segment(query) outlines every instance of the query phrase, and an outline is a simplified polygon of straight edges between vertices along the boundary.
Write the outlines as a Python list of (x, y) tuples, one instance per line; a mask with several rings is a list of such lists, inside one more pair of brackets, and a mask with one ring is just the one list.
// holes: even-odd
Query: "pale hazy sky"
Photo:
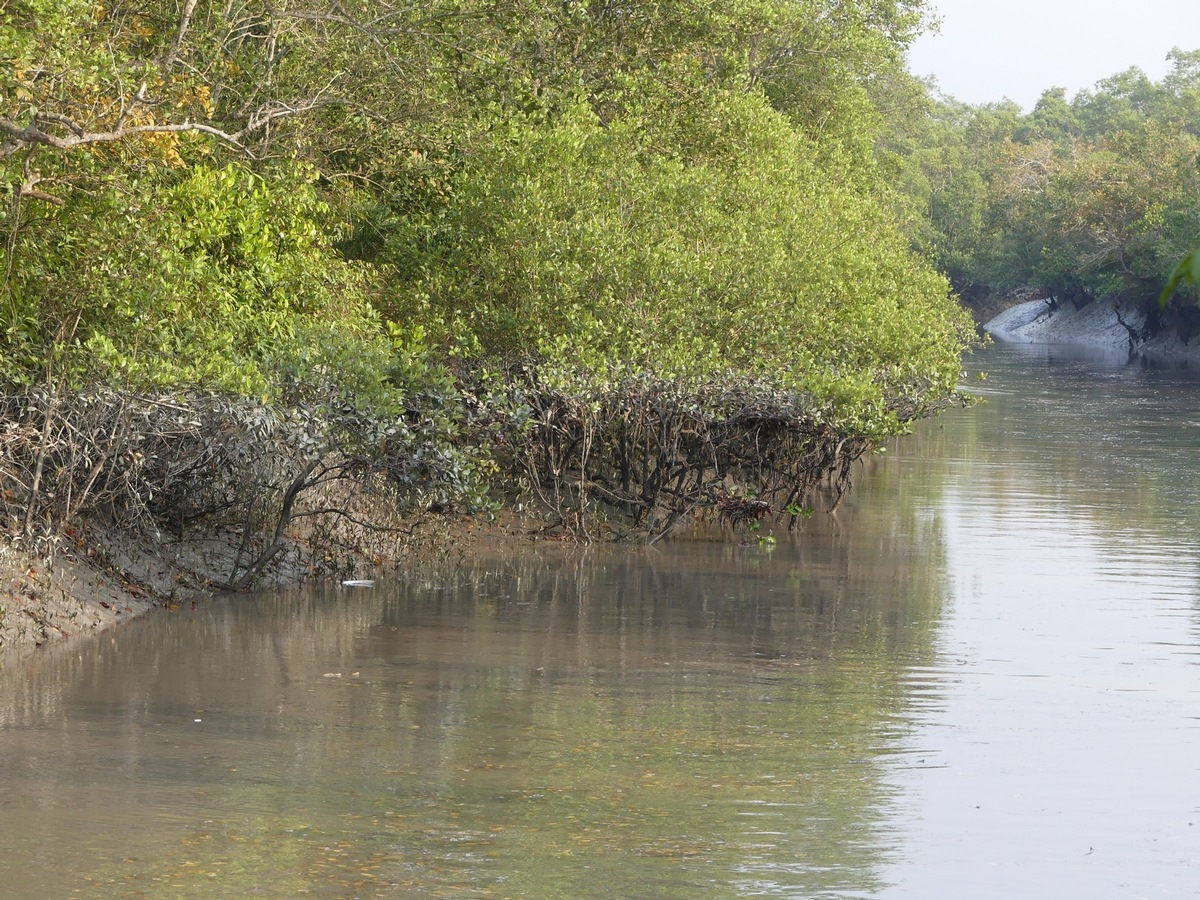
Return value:
[(941, 34), (922, 36), (910, 50), (910, 70), (917, 76), (935, 75), (941, 91), (973, 105), (1010, 98), (1029, 110), (1047, 87), (1066, 87), (1068, 100), (1080, 89), (1091, 88), (1098, 80), (1137, 65), (1156, 81), (1168, 71), (1166, 55), (1175, 45), (1187, 50), (1200, 49), (1200, 0), (1002, 0), (930, 0), (942, 19)]

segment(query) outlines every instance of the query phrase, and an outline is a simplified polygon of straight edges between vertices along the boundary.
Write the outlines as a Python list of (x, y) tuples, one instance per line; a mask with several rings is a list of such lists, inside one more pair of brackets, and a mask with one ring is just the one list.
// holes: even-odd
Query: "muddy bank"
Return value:
[(1181, 361), (1200, 360), (1200, 342), (1192, 310), (1161, 310), (1155, 301), (1137, 302), (1116, 296), (1093, 301), (1081, 307), (1047, 298), (1029, 300), (1002, 311), (983, 326), (985, 331), (997, 340), (1014, 343), (1070, 344), (1129, 354), (1129, 357)]
[(1023, 288), (1007, 292), (997, 292), (985, 286), (971, 285), (959, 289), (958, 298), (960, 305), (969, 312), (977, 327), (982, 330), (988, 323), (1007, 310), (1022, 303), (1042, 298), (1042, 293), (1033, 289)]
[[(33, 649), (104, 629), (160, 606), (173, 609), (208, 598), (221, 589), (236, 556), (238, 544), (233, 533), (214, 532), (177, 542), (149, 539), (124, 532), (115, 527), (82, 522), (42, 545), (36, 554), (0, 536), (0, 667), (11, 663)], [(274, 584), (299, 580), (304, 573), (286, 560), (300, 558), (292, 552), (272, 574)]]
[[(745, 529), (772, 515), (792, 525), (822, 504), (834, 508), (849, 486), (852, 467), (869, 452), (878, 435), (831, 427), (811, 413), (809, 399), (766, 379), (714, 378), (696, 385), (641, 376), (583, 398), (537, 382), (535, 373), (519, 369), (502, 392), (452, 394), (445, 416), (422, 410), (360, 412), (356, 407), (279, 407), (217, 395), (149, 397), (106, 389), (78, 394), (35, 387), (0, 396), (0, 544), (0, 648), (25, 650), (101, 628), (159, 605), (174, 609), (217, 593), (315, 579), (359, 579), (461, 551), (484, 535), (578, 541), (657, 540), (685, 523), (705, 518)], [(960, 402), (955, 393), (943, 398), (889, 396), (896, 422), (906, 422)]]
[(138, 586), (132, 585), (118, 574), (107, 574), (87, 561), (61, 556), (50, 559), (40, 558), (0, 540), (0, 669), (13, 663), (26, 652), (36, 647), (65, 640), (85, 633), (102, 629), (145, 612), (154, 606), (154, 601)]
[[(223, 593), (239, 551), (239, 535), (231, 531), (214, 531), (177, 541), (141, 537), (110, 526), (90, 524), (61, 535), (53, 552), (39, 555), (23, 550), (0, 535), (0, 671), (13, 665), (40, 647), (66, 642), (120, 624), (156, 608), (185, 609)], [(494, 517), (448, 516), (411, 522), (407, 534), (362, 532), (358, 547), (314, 561), (311, 547), (300, 535), (289, 539), (288, 548), (258, 586), (268, 588), (297, 584), (309, 580), (339, 580), (371, 577), (409, 567), (443, 562), (504, 543), (515, 545), (532, 542), (541, 535), (535, 520), (505, 515)]]

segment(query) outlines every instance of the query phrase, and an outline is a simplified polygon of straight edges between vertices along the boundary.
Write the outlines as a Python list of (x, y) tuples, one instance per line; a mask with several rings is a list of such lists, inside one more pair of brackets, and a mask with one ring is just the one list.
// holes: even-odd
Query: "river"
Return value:
[(152, 616), (26, 662), (0, 679), (0, 895), (18, 897), (467, 897), (1120, 898), (1200, 896), (1200, 379), (1186, 371), (1142, 368), (1050, 348), (996, 347), (968, 361), (982, 404), (926, 423), (859, 471), (854, 492), (836, 515), (818, 514), (772, 544), (704, 532), (649, 548), (518, 548), (498, 559), (467, 555), (370, 589), (323, 588), (222, 599)]

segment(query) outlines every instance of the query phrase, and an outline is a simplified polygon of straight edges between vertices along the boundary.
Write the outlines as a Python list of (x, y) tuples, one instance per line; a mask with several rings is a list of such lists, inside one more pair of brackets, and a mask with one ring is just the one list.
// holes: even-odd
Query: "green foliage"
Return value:
[(885, 146), (915, 207), (928, 212), (929, 230), (915, 229), (916, 242), (930, 248), (958, 285), (983, 284), (1000, 289), (1031, 285), (1078, 303), (1103, 294), (1120, 294), (1145, 301), (1157, 296), (1178, 260), (1194, 246), (1200, 207), (1200, 82), (1196, 53), (1176, 50), (1170, 56), (1174, 70), (1158, 84), (1136, 68), (1114, 75), (1069, 101), (1061, 89), (1047, 90), (1029, 115), (997, 107), (968, 108), (949, 100), (937, 104), (933, 114), (917, 124), (903, 123), (898, 130), (908, 138), (898, 148)]
[[(754, 93), (715, 92), (675, 111), (660, 107), (603, 124), (586, 106), (579, 106), (552, 125), (518, 120), (489, 136), (455, 185), (454, 201), (425, 241), (421, 276), (406, 288), (414, 315), (429, 309), (443, 325), (442, 340), (464, 354), (488, 356), (534, 355), (561, 385), (606, 387), (640, 371), (687, 381), (727, 371), (769, 376), (810, 396), (819, 416), (874, 433), (897, 427), (884, 409), (899, 396), (919, 404), (953, 390), (966, 327), (946, 297), (947, 284), (909, 252), (902, 230), (883, 213), (871, 172), (823, 161), (812, 143)], [(659, 141), (675, 153), (655, 153)]]
[(1200, 251), (1194, 251), (1179, 262), (1172, 271), (1160, 296), (1160, 302), (1165, 305), (1177, 289), (1184, 283), (1189, 283), (1194, 287), (1200, 287)]
[[(0, 227), (0, 382), (186, 391), (198, 388), (263, 399), (294, 438), (297, 472), (324, 453), (375, 464), (437, 506), (459, 498), (481, 507), (492, 450), (529, 425), (530, 408), (500, 373), (520, 359), (539, 385), (586, 410), (647, 378), (700, 406), (704, 384), (741, 384), (801, 407), (804, 422), (863, 440), (894, 433), (953, 397), (970, 325), (949, 299), (947, 281), (909, 246), (914, 209), (890, 185), (894, 167), (871, 156), (886, 117), (925, 101), (903, 69), (903, 54), (926, 14), (921, 0), (676, 0), (639, 4), (443, 0), (405, 5), (346, 0), (328, 8), (286, 0), (233, 5), (19, 0), (0, 10), (0, 36), (10, 48), (0, 66), (0, 178), (10, 191)], [(988, 179), (969, 165), (966, 139), (909, 181), (938, 190), (925, 243), (964, 271), (974, 264)]]
[(325, 211), (304, 168), (284, 166), (262, 177), (233, 166), (216, 169), (195, 167), (178, 178), (167, 177), (74, 195), (68, 202), (15, 232), (2, 258), (10, 274), (0, 309), (0, 324), (12, 347), (4, 377), (29, 381), (48, 360), (72, 381), (93, 378), (136, 386), (196, 385), (245, 394), (269, 393), (274, 368), (297, 364), (315, 334), (325, 327), (321, 341), (340, 341), (347, 360), (354, 358), (350, 345), (375, 339), (365, 274), (356, 266), (337, 260), (319, 226)]

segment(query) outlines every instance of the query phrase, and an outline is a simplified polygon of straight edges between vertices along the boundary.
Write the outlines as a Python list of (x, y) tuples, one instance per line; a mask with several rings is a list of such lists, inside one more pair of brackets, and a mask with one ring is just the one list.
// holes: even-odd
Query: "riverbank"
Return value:
[[(122, 624), (154, 610), (186, 611), (231, 591), (227, 585), (243, 551), (241, 534), (231, 529), (215, 529), (181, 538), (150, 538), (112, 525), (93, 522), (70, 529), (51, 543), (52, 550), (39, 555), (23, 550), (0, 532), (0, 673), (45, 646), (61, 645)], [(513, 553), (531, 545), (568, 546), (587, 542), (578, 530), (580, 523), (511, 499), (489, 514), (446, 513), (391, 517), (378, 510), (373, 525), (338, 517), (343, 530), (337, 544), (314, 545), (307, 523), (288, 529), (283, 550), (253, 586), (262, 589), (282, 588), (309, 582), (330, 582), (379, 577), (429, 566), (460, 565), (478, 556), (495, 556), (499, 549)], [(694, 525), (721, 523), (730, 527), (732, 542), (755, 543), (748, 531), (753, 519), (718, 509), (689, 518)], [(611, 520), (596, 520), (589, 529), (608, 544), (630, 539), (645, 543), (646, 535)], [(848, 484), (839, 485), (836, 478), (815, 488), (814, 499), (822, 509), (834, 510)], [(372, 499), (343, 497), (351, 508)], [(861, 461), (869, 468), (874, 457), (867, 455)], [(775, 527), (787, 529), (788, 516)]]
[(49, 559), (37, 557), (0, 539), (0, 670), (34, 648), (103, 629), (146, 612), (157, 604), (142, 589), (116, 575), (104, 576), (96, 566), (82, 559), (59, 555)]
[(653, 543), (688, 521), (719, 521), (744, 529), (771, 517), (791, 525), (820, 505), (834, 507), (849, 486), (852, 467), (886, 436), (959, 400), (957, 393), (894, 393), (874, 418), (832, 424), (813, 414), (811, 398), (762, 379), (734, 378), (691, 384), (646, 377), (579, 397), (529, 379), (508, 383), (507, 393), (450, 393), (441, 413), (382, 420), (261, 405), (202, 394), (165, 399), (105, 391), (88, 394), (13, 393), (8, 399), (0, 515), (0, 651), (20, 652), (115, 624), (157, 606), (177, 608), (217, 593), (318, 578), (355, 579), (462, 551), (482, 539), (561, 539), (584, 543), (631, 539)]
[(1068, 302), (1056, 302), (1049, 298), (1030, 299), (1004, 310), (983, 325), (983, 329), (996, 340), (1015, 343), (1070, 344), (1128, 354), (1132, 358), (1142, 358), (1167, 361), (1200, 360), (1200, 342), (1194, 309), (1162, 310), (1155, 301), (1140, 302), (1117, 296), (1098, 299), (1080, 307)]
[[(236, 535), (215, 533), (178, 542), (160, 543), (139, 538), (118, 528), (82, 522), (44, 545), (42, 552), (33, 553), (0, 536), (0, 669), (40, 646), (69, 640), (116, 625), (161, 606), (173, 610), (219, 593), (237, 552)], [(299, 557), (288, 552), (274, 576), (278, 582), (294, 581), (304, 576), (290, 561)]]
[[(102, 630), (157, 608), (186, 609), (219, 593), (317, 580), (359, 579), (462, 557), (474, 551), (534, 541), (607, 542), (625, 539), (652, 542), (689, 521), (719, 521), (746, 530), (762, 519), (778, 517), (783, 528), (812, 513), (814, 507), (834, 508), (850, 484), (851, 466), (870, 452), (872, 439), (820, 426), (776, 395), (741, 392), (732, 413), (700, 412), (676, 398), (649, 391), (584, 416), (564, 395), (537, 406), (537, 426), (524, 432), (519, 453), (507, 440), (506, 478), (492, 485), (489, 502), (473, 514), (465, 505), (407, 507), (389, 480), (367, 469), (348, 469), (334, 457), (249, 486), (254, 453), (237, 454), (238, 465), (211, 467), (217, 445), (203, 436), (217, 433), (232, 448), (248, 446), (231, 428), (196, 428), (187, 445), (205, 466), (184, 466), (203, 474), (184, 490), (160, 478), (127, 489), (121, 506), (108, 495), (79, 514), (21, 539), (16, 492), (10, 492), (9, 530), (0, 529), (0, 669), (38, 648)], [(180, 440), (153, 454), (137, 433), (125, 436), (145, 456), (185, 464)], [(40, 493), (48, 505), (69, 492), (78, 481), (56, 462), (53, 489)], [(231, 509), (202, 498), (247, 497)], [(272, 473), (281, 465), (280, 445), (272, 445)], [(102, 459), (123, 459), (126, 454), (105, 450)], [(609, 434), (610, 422), (624, 423), (619, 435)], [(629, 469), (628, 488), (622, 488), (621, 468)], [(38, 454), (26, 453), (29, 469)]]
[[(160, 607), (172, 611), (192, 607), (224, 592), (239, 552), (240, 536), (231, 531), (215, 531), (181, 540), (158, 541), (142, 538), (113, 527), (94, 524), (61, 536), (52, 552), (34, 555), (0, 536), (0, 670), (18, 662), (39, 647), (66, 642), (118, 625)], [(318, 553), (301, 535), (290, 535), (276, 563), (258, 584), (263, 587), (281, 587), (311, 580), (342, 580), (373, 577), (382, 572), (461, 557), (503, 543), (514, 546), (540, 539), (542, 521), (509, 513), (492, 517), (450, 515), (409, 520), (404, 531), (359, 530), (357, 545)]]

